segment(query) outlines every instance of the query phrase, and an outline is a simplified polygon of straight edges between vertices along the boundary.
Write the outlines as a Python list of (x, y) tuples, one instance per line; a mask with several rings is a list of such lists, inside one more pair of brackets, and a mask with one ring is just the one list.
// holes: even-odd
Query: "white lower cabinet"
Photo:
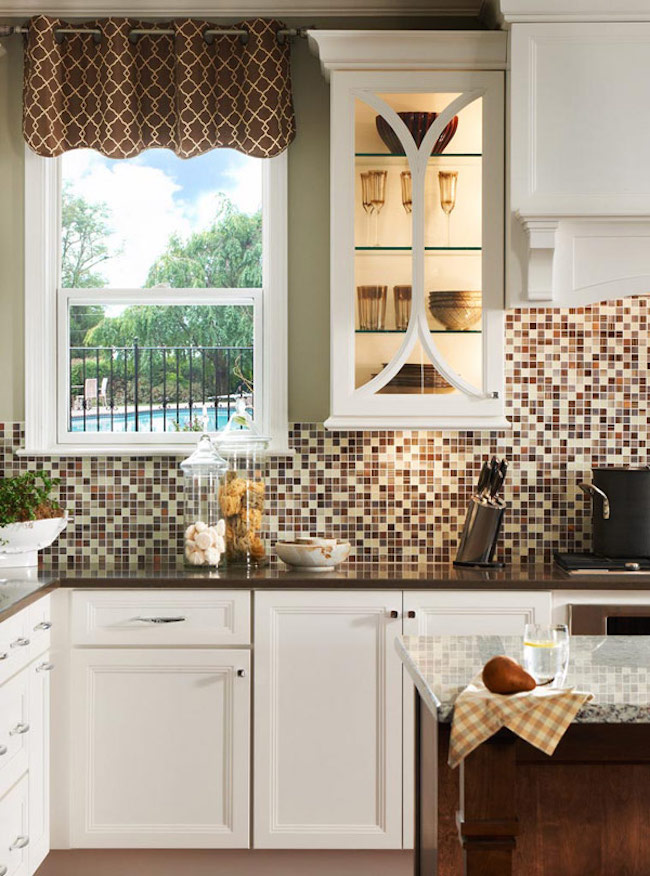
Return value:
[(255, 593), (254, 844), (256, 848), (367, 849), (402, 848), (402, 672), (394, 641), (401, 632), (401, 591), (345, 591), (283, 591)]
[(50, 726), (49, 671), (52, 667), (48, 660), (50, 599), (46, 597), (0, 624), (0, 658), (1, 662), (0, 683), (0, 876), (32, 876), (49, 851), (49, 766)]
[[(404, 591), (404, 635), (425, 636), (484, 635), (522, 635), (525, 623), (550, 623), (552, 614), (551, 593), (547, 591), (457, 591)], [(404, 671), (404, 848), (412, 848), (414, 835), (414, 686)]]
[(30, 876), (29, 864), (28, 787), (28, 775), (24, 774), (21, 778), (6, 791), (0, 798), (0, 876)]
[(49, 852), (50, 846), (50, 681), (53, 666), (46, 651), (28, 667), (29, 679), (29, 713), (30, 721), (29, 742), (29, 868), (31, 875), (35, 872)]
[(247, 649), (128, 649), (75, 649), (72, 655), (71, 840), (72, 847), (109, 848), (245, 848), (249, 847), (250, 653)]

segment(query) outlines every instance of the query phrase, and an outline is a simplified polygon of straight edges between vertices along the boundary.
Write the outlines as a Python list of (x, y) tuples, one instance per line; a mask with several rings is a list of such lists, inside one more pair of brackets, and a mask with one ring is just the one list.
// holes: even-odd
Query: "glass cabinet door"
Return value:
[[(336, 137), (338, 156), (332, 155), (333, 189), (350, 181), (348, 196), (335, 194), (333, 222), (333, 269), (347, 257), (353, 261), (350, 271), (343, 268), (333, 284), (333, 415), (328, 425), (336, 426), (337, 414), (374, 426), (421, 427), (495, 428), (502, 424), (503, 240), (503, 74), (392, 74), (390, 89), (387, 74), (356, 74), (377, 83), (372, 87), (350, 87), (345, 95), (334, 95), (335, 104), (347, 111), (347, 137)], [(342, 240), (346, 222), (337, 222), (337, 206), (352, 215), (353, 248)], [(409, 80), (410, 88), (399, 88), (399, 79)], [(343, 307), (337, 308), (337, 298), (348, 298)], [(343, 312), (354, 319), (344, 326)]]

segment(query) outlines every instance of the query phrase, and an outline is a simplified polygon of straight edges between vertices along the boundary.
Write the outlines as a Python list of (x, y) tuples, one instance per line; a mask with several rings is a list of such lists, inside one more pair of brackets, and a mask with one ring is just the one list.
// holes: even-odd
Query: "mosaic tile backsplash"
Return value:
[[(513, 428), (506, 432), (326, 432), (320, 424), (292, 423), (290, 441), (296, 456), (269, 460), (267, 526), (271, 543), (282, 533), (329, 533), (352, 540), (354, 558), (365, 561), (446, 562), (453, 559), (468, 500), (484, 457), (493, 454), (509, 458), (510, 466), (505, 494), (509, 505), (501, 543), (502, 558), (523, 563), (549, 561), (553, 551), (590, 549), (590, 506), (576, 487), (594, 465), (645, 465), (648, 461), (648, 386), (650, 297), (638, 297), (581, 309), (508, 311), (506, 326), (506, 378), (507, 412)], [(125, 458), (17, 458), (13, 451), (22, 444), (22, 424), (0, 424), (0, 473), (7, 477), (26, 468), (44, 468), (61, 478), (60, 499), (75, 521), (42, 557), (47, 567), (70, 567), (84, 561), (109, 566), (140, 566), (173, 561), (182, 555), (182, 486), (177, 457)]]

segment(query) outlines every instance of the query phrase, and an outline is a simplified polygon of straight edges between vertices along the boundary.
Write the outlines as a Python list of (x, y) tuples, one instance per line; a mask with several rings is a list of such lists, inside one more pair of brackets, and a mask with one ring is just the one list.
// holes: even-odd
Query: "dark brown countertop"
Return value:
[(214, 589), (240, 587), (244, 589), (375, 589), (390, 588), (404, 590), (452, 589), (457, 590), (629, 590), (650, 591), (650, 574), (627, 573), (571, 576), (554, 565), (535, 566), (512, 564), (504, 569), (487, 571), (454, 568), (452, 564), (420, 565), (416, 564), (350, 563), (326, 573), (290, 571), (278, 563), (259, 569), (232, 568), (219, 571), (195, 571), (182, 565), (158, 566), (142, 568), (122, 567), (108, 568), (86, 565), (54, 570), (4, 570), (4, 577), (0, 574), (0, 622), (58, 587), (104, 587), (127, 588), (150, 587), (183, 589)]
[(410, 590), (444, 588), (463, 590), (517, 589), (524, 590), (600, 590), (617, 589), (650, 590), (650, 574), (629, 573), (571, 576), (555, 565), (534, 566), (514, 564), (499, 570), (456, 569), (452, 564), (421, 565), (417, 564), (348, 563), (330, 572), (291, 571), (280, 564), (272, 564), (260, 569), (230, 568), (218, 571), (195, 571), (182, 565), (137, 569), (107, 569), (84, 567), (58, 571), (58, 586), (70, 587), (107, 586), (124, 587), (143, 586), (189, 588), (212, 587), (243, 587), (251, 589), (373, 589), (390, 588)]

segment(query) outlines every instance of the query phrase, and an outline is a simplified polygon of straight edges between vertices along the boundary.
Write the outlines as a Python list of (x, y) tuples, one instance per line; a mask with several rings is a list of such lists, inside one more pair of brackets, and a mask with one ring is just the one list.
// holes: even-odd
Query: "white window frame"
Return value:
[[(69, 302), (86, 303), (93, 290), (59, 290), (60, 253), (61, 163), (59, 158), (41, 158), (25, 146), (25, 446), (18, 452), (25, 455), (119, 455), (142, 456), (185, 453), (197, 437), (191, 433), (71, 433), (67, 432), (67, 312)], [(263, 285), (262, 290), (164, 290), (102, 290), (106, 300), (115, 303), (133, 303), (134, 294), (143, 296), (143, 303), (230, 303), (241, 292), (240, 303), (255, 303), (255, 392), (261, 399), (260, 429), (271, 438), (270, 452), (288, 454), (287, 366), (287, 151), (263, 162)]]

